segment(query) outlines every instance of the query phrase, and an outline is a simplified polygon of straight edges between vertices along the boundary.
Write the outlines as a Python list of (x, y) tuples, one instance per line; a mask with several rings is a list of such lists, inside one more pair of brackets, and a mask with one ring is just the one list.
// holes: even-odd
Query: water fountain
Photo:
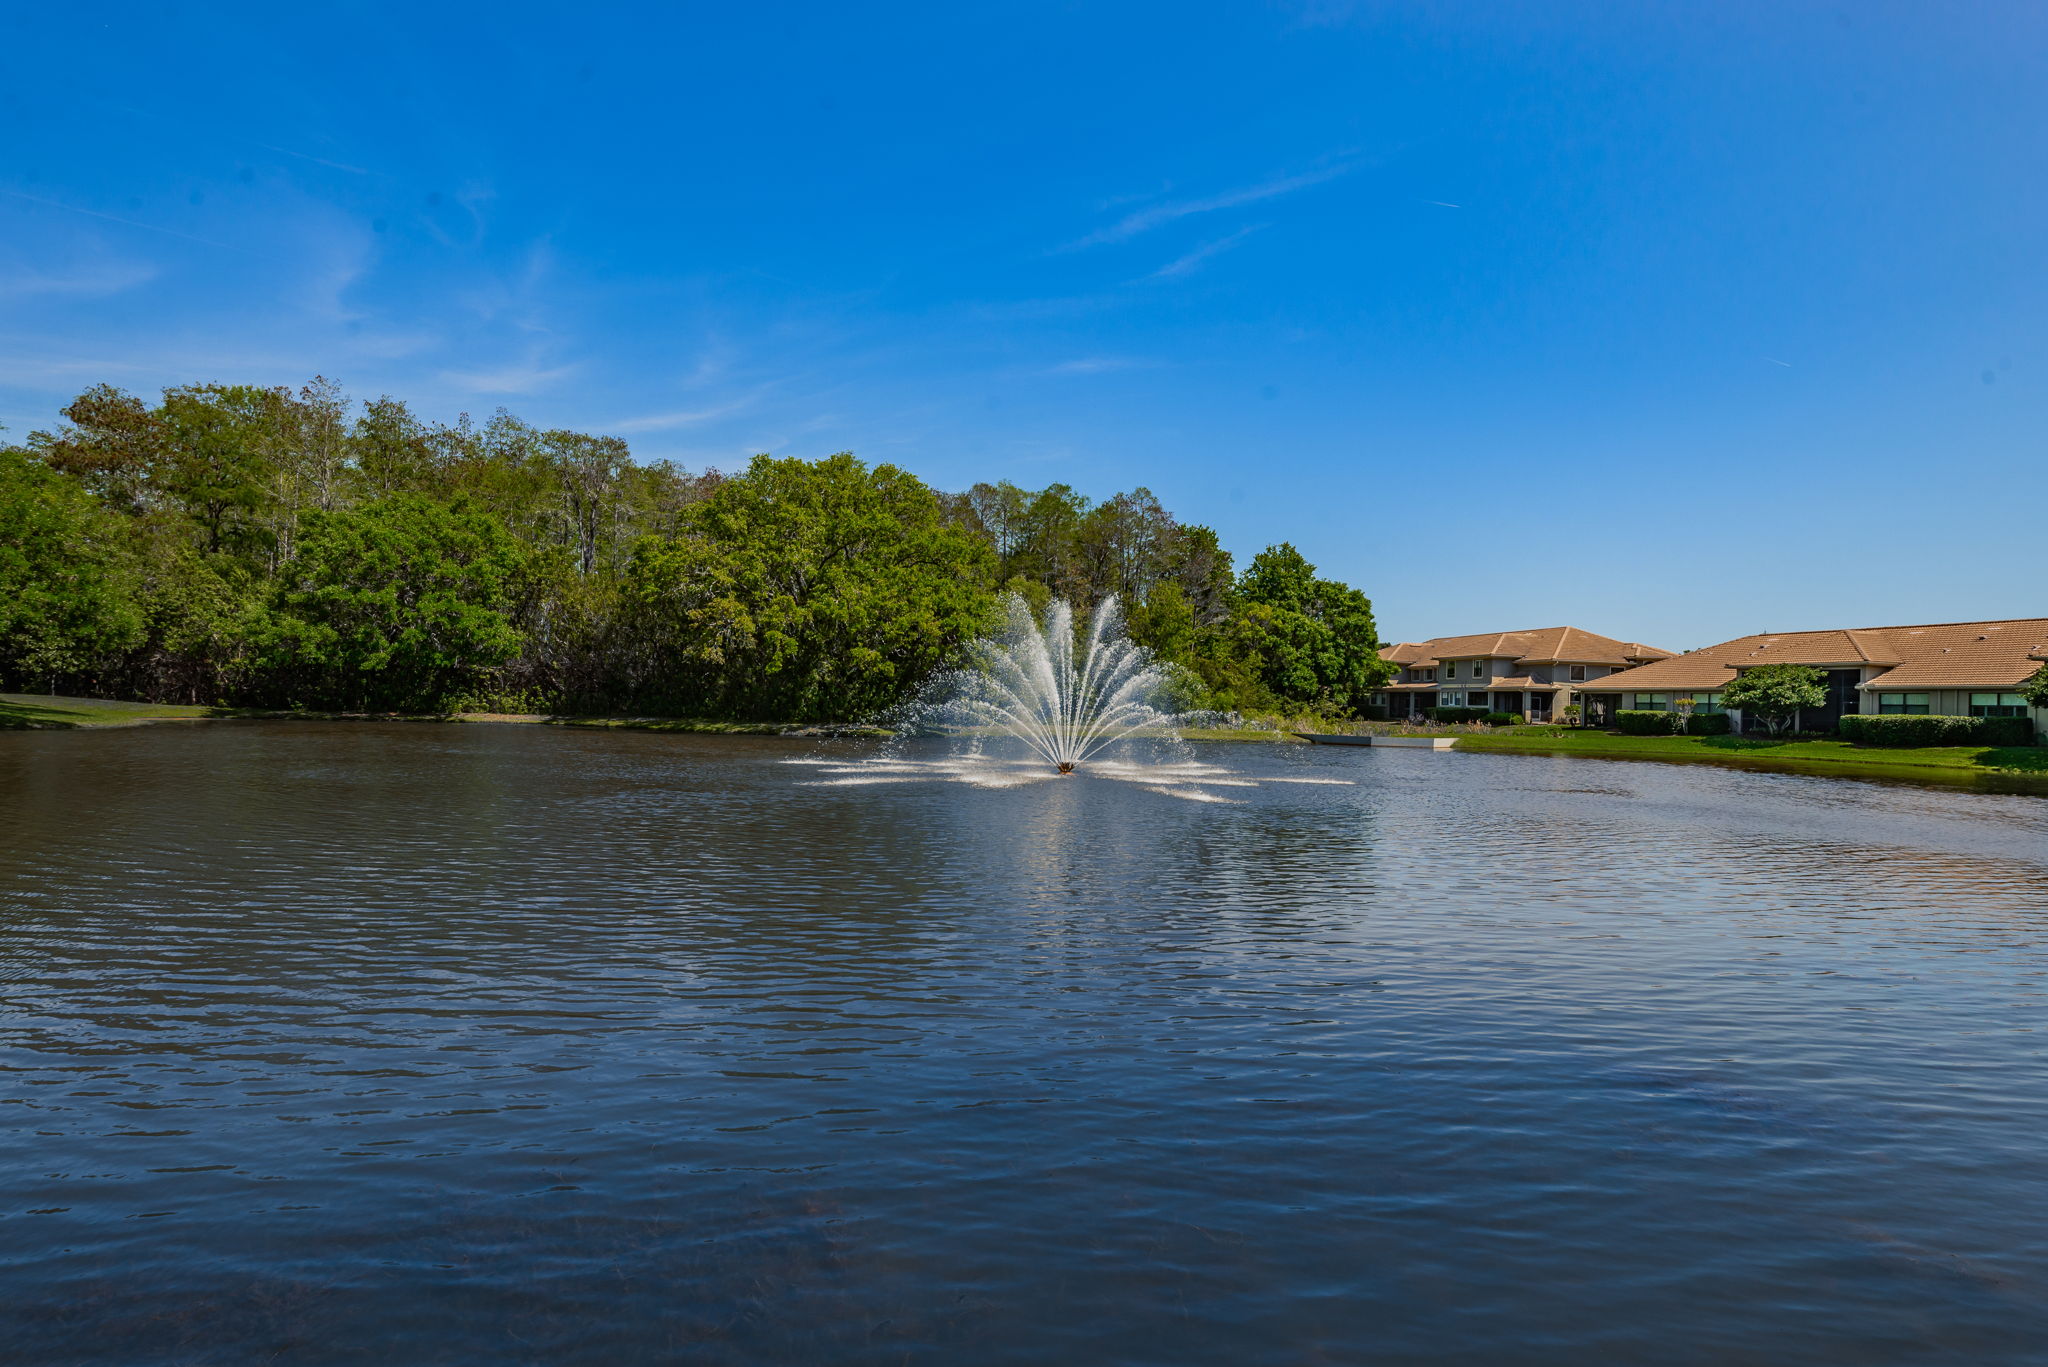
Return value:
[[(1349, 785), (1351, 780), (1316, 776), (1250, 778), (1196, 759), (1180, 742), (1182, 728), (1222, 721), (1216, 714), (1179, 711), (1174, 696), (1185, 693), (1178, 668), (1157, 661), (1125, 634), (1120, 606), (1113, 596), (1098, 605), (1078, 640), (1071, 605), (1059, 599), (1050, 604), (1041, 623), (1020, 595), (1006, 600), (1004, 631), (969, 645), (967, 666), (934, 678), (913, 702), (885, 719), (904, 739), (940, 735), (957, 741), (952, 752), (939, 759), (918, 757), (914, 748), (893, 744), (880, 754), (852, 761), (806, 758), (783, 761), (812, 768), (811, 786), (838, 787), (951, 781), (982, 788), (1014, 788), (1081, 772), (1186, 801), (1233, 802), (1213, 789), (1253, 789), (1268, 783)], [(1110, 757), (1105, 750), (1133, 739), (1154, 742), (1151, 752)], [(1010, 743), (1022, 747), (1022, 757), (998, 753)]]
[(1183, 717), (1170, 707), (1176, 673), (1124, 635), (1121, 609), (1114, 595), (1104, 600), (1092, 614), (1084, 641), (1077, 646), (1073, 608), (1064, 599), (1051, 602), (1041, 627), (1026, 601), (1014, 594), (1006, 599), (1006, 629), (1001, 637), (977, 640), (970, 648), (970, 666), (933, 681), (914, 708), (916, 727), (1014, 738), (1065, 776), (1085, 760), (1116, 742), (1142, 736), (1176, 738)]

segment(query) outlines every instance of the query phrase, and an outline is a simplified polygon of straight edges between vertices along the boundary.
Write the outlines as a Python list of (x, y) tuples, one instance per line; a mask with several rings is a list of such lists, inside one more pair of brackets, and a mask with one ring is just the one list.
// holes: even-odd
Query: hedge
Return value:
[(2028, 717), (2011, 717), (2007, 718), (1984, 718), (1978, 719), (1982, 724), (1982, 743), (1991, 746), (2029, 746), (2037, 744), (2038, 739), (2033, 722)]
[(1482, 720), (1488, 713), (1488, 709), (1483, 707), (1451, 707), (1440, 706), (1429, 709), (1428, 715), (1431, 719), (1440, 722), (1468, 722)]
[(1731, 718), (1725, 713), (1715, 713), (1697, 713), (1690, 718), (1686, 729), (1688, 733), (1702, 735), (1726, 735), (1732, 732)]
[(1841, 717), (1838, 732), (1843, 739), (1859, 745), (1890, 748), (1975, 745), (2006, 746), (2034, 744), (2033, 722), (2026, 718), (1984, 718), (1950, 715), (1851, 715)]
[(1356, 708), (1358, 719), (1369, 721), (1384, 721), (1388, 719), (1388, 710), (1385, 706), (1373, 704), (1364, 704)]
[(1485, 714), (1481, 719), (1485, 724), (1496, 727), (1513, 725), (1519, 723), (1522, 719), (1520, 715), (1508, 712), (1494, 711)]

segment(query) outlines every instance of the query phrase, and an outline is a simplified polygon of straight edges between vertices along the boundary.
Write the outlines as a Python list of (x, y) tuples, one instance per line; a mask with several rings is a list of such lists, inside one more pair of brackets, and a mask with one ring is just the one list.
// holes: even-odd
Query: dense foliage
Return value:
[(1969, 745), (2014, 746), (2034, 743), (2034, 725), (2025, 717), (1993, 718), (1941, 714), (1879, 715), (1850, 714), (1840, 718), (1839, 736), (1858, 745), (1892, 748)]
[(2048, 709), (2048, 664), (2044, 664), (2019, 685), (2019, 690), (2033, 708)]
[(870, 468), (846, 453), (815, 462), (762, 456), (736, 476), (635, 461), (620, 439), (532, 427), (501, 411), (487, 423), (429, 424), (389, 397), (356, 406), (324, 379), (296, 390), (205, 384), (168, 389), (157, 404), (102, 385), (65, 408), (66, 424), (0, 451), (0, 686), (179, 702), (412, 711), (480, 707), (790, 720), (858, 719), (897, 701), (993, 622), (998, 595), (1012, 589), (1040, 608), (1057, 594), (1086, 612), (1113, 593), (1125, 602), (1132, 636), (1187, 672), (1191, 705), (1356, 712), (1387, 677), (1368, 598), (1324, 578), (1290, 545), (1268, 547), (1239, 576), (1213, 530), (1178, 522), (1143, 488), (1095, 503), (1064, 484), (1033, 491), (999, 482), (948, 495), (887, 464)]
[(1741, 711), (1747, 723), (1750, 719), (1761, 720), (1772, 734), (1776, 734), (1803, 710), (1823, 708), (1826, 704), (1825, 673), (1814, 667), (1796, 664), (1771, 664), (1743, 670), (1721, 690), (1720, 702), (1723, 709)]

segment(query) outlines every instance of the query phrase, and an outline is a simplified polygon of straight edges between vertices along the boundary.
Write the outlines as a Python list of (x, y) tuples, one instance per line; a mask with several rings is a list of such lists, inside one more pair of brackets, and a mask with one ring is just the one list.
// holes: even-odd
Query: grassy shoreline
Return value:
[(598, 729), (622, 729), (714, 734), (883, 736), (891, 733), (874, 727), (732, 722), (668, 717), (619, 717), (494, 713), (385, 713), (216, 707), (141, 703), (40, 695), (0, 694), (0, 729), (58, 730), (109, 729), (166, 722), (249, 720), (352, 721), (545, 725)]
[(2048, 747), (1996, 747), (1976, 746), (1893, 749), (1855, 746), (1839, 740), (1776, 740), (1743, 736), (1620, 736), (1592, 730), (1562, 730), (1524, 736), (1508, 733), (1458, 736), (1454, 748), (1467, 751), (1772, 764), (1851, 771), (1888, 770), (1936, 771), (1949, 776), (2019, 775), (2048, 776)]

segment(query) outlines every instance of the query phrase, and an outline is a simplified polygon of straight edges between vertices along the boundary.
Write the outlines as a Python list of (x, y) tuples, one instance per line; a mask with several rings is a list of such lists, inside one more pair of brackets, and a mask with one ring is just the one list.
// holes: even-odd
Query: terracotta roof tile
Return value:
[(1865, 689), (2010, 688), (2031, 675), (2048, 655), (2048, 618), (2041, 618), (1762, 634), (1744, 637), (1636, 668), (1585, 686), (1592, 691), (1634, 690), (1719, 689), (1733, 679), (1738, 669), (1773, 663), (1794, 663), (1836, 668), (1890, 667), (1862, 685)]
[(1670, 652), (1635, 642), (1623, 642), (1571, 626), (1434, 638), (1420, 643), (1404, 643), (1382, 648), (1381, 657), (1406, 666), (1429, 665), (1443, 659), (1511, 658), (1519, 664), (1557, 662), (1615, 665), (1670, 657)]

